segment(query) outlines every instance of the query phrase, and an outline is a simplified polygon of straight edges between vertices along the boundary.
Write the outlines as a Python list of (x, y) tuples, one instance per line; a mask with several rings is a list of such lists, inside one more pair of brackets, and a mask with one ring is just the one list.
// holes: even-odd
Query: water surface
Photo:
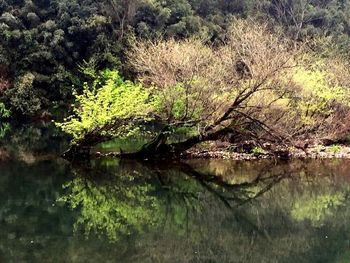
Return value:
[(267, 161), (237, 162), (226, 160), (193, 160), (188, 162), (174, 163), (164, 161), (157, 163), (126, 161), (108, 158), (71, 164), (56, 156), (67, 147), (67, 138), (49, 127), (36, 127), (29, 126), (14, 129), (1, 138), (0, 148), (7, 151), (11, 159), (0, 161), (0, 262), (180, 262), (320, 262), (350, 262), (350, 256), (350, 201), (350, 162), (346, 160), (325, 160), (278, 162)]

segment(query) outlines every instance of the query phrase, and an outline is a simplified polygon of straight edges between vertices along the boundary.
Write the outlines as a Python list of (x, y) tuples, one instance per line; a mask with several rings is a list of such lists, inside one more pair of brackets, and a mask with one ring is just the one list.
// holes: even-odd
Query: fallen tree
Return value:
[[(117, 72), (107, 71), (98, 78), (91, 87), (86, 85), (84, 94), (77, 96), (76, 114), (58, 126), (74, 137), (71, 149), (66, 153), (66, 157), (88, 155), (94, 145), (118, 137), (125, 138), (142, 134), (142, 127), (148, 123), (157, 122), (162, 128), (153, 134), (154, 138), (137, 152), (129, 153), (121, 152), (120, 156), (131, 158), (179, 157), (190, 148), (202, 142), (217, 140), (229, 135), (238, 141), (244, 139), (254, 140), (258, 143), (269, 141), (280, 144), (290, 144), (294, 138), (309, 132), (320, 132), (328, 120), (334, 120), (333, 108), (337, 105), (343, 109), (344, 114), (348, 114), (347, 105), (341, 100), (346, 100), (347, 94), (344, 88), (339, 86), (332, 87), (324, 76), (323, 71), (310, 70), (301, 64), (307, 60), (299, 48), (292, 44), (280, 33), (270, 31), (266, 25), (259, 25), (245, 21), (236, 21), (228, 33), (226, 43), (216, 47), (208, 47), (199, 40), (144, 42), (135, 41), (128, 55), (128, 61), (141, 81), (137, 84), (122, 79)], [(182, 141), (173, 143), (170, 139), (172, 134), (180, 129), (187, 129), (192, 132)], [(315, 87), (307, 87), (309, 78), (316, 78)]]

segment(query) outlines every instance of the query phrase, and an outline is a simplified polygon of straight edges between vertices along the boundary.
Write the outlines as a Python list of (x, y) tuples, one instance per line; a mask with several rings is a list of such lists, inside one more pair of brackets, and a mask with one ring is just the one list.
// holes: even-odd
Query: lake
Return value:
[(248, 161), (243, 162), (227, 160), (193, 160), (180, 162), (162, 161), (155, 163), (147, 161), (139, 162), (105, 158), (77, 163), (70, 163), (58, 157), (68, 145), (68, 139), (49, 125), (37, 127), (21, 125), (2, 133), (0, 148), (9, 157), (0, 162), (0, 262), (146, 262), (183, 263), (205, 262), (209, 263), (240, 262), (350, 262), (350, 160), (297, 160), (286, 162), (268, 160)]

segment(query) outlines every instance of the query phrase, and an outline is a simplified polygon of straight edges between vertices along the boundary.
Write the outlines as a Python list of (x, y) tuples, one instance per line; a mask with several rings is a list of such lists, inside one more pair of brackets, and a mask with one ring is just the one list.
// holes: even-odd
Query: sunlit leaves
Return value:
[(319, 115), (329, 115), (334, 111), (333, 106), (336, 103), (346, 106), (348, 105), (349, 92), (347, 87), (338, 86), (334, 81), (332, 83), (332, 78), (334, 78), (330, 72), (328, 72), (320, 66), (316, 64), (313, 68), (309, 69), (302, 67), (297, 68), (293, 76), (293, 80), (297, 86), (301, 89), (299, 96), (300, 100), (296, 106), (300, 110), (303, 123), (308, 124), (312, 124)]
[(99, 87), (98, 82), (91, 88), (86, 82), (83, 93), (80, 95), (76, 94), (76, 106), (74, 109), (74, 115), (68, 118), (66, 122), (57, 124), (64, 131), (73, 136), (75, 140), (83, 139), (84, 135), (97, 129), (102, 128), (107, 124), (116, 121), (121, 123), (108, 130), (103, 132), (123, 136), (129, 136), (138, 131), (138, 127), (133, 126), (133, 120), (140, 118), (147, 119), (148, 114), (152, 111), (153, 106), (149, 91), (143, 88), (141, 84), (135, 84), (129, 81), (124, 81), (116, 71), (105, 71), (100, 81), (105, 82)]

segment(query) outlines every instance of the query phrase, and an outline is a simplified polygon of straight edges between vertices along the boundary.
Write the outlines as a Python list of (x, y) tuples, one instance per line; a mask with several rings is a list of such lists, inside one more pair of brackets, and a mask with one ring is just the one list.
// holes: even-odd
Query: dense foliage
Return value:
[(1, 92), (9, 106), (19, 113), (27, 115), (33, 115), (41, 109), (52, 106), (53, 102), (65, 99), (72, 92), (71, 85), (80, 83), (76, 73), (77, 65), (92, 57), (98, 57), (101, 66), (115, 66), (119, 64), (118, 55), (118, 43), (112, 44), (114, 40), (112, 27), (109, 23), (109, 18), (103, 15), (104, 11), (99, 3), (94, 1), (0, 1), (0, 35), (0, 65), (0, 73), (2, 81), (11, 81), (12, 85), (2, 85)]
[[(108, 138), (111, 136), (117, 137), (128, 136), (137, 131), (138, 126), (133, 124), (138, 120), (146, 120), (154, 104), (149, 99), (151, 93), (145, 89), (140, 84), (136, 85), (129, 81), (124, 81), (116, 71), (111, 71), (105, 70), (90, 87), (86, 82), (83, 93), (80, 95), (76, 94), (76, 101), (80, 107), (75, 108), (75, 115), (69, 117), (66, 122), (58, 125), (66, 132), (72, 135), (77, 142), (82, 139), (90, 133), (100, 133)], [(108, 125), (108, 134), (106, 129), (105, 125)]]
[(183, 145), (167, 145), (161, 151), (181, 151), (202, 141), (219, 139), (230, 134), (237, 140), (253, 139), (260, 142), (272, 139), (276, 142), (285, 143), (309, 137), (330, 139), (336, 141), (345, 140), (350, 130), (349, 120), (348, 89), (350, 84), (347, 57), (350, 35), (350, 0), (269, 0), (265, 1), (191, 0), (106, 0), (102, 1), (14, 0), (1, 0), (0, 6), (0, 113), (2, 118), (25, 116), (47, 119), (64, 107), (74, 114), (59, 125), (74, 138), (76, 145), (83, 144), (89, 146), (111, 138), (138, 134), (142, 125), (156, 123), (165, 129), (147, 146), (154, 149), (169, 143), (169, 135), (180, 130), (188, 135)]
[(44, 1), (34, 0), (0, 0), (0, 99), (14, 112), (23, 115), (36, 115), (40, 110), (56, 107), (62, 102), (67, 105), (72, 93), (72, 84), (81, 87), (86, 78), (79, 73), (79, 66), (86, 61), (93, 61), (96, 68), (102, 69), (108, 67), (119, 69), (126, 73), (131, 73), (125, 61), (125, 52), (128, 48), (127, 39), (134, 35), (149, 39), (174, 37), (178, 38), (199, 37), (208, 43), (220, 43), (226, 39), (226, 33), (234, 17), (240, 17), (270, 22), (274, 26), (283, 27), (290, 37), (296, 41), (315, 39), (326, 36), (331, 37), (331, 50), (346, 50), (350, 31), (349, 16), (350, 0), (328, 0), (324, 1), (312, 0), (271, 0), (265, 1), (251, 0), (247, 1), (211, 0), (140, 0), (68, 1), (48, 0)]
[[(349, 116), (349, 71), (346, 61), (341, 57), (321, 56), (308, 48), (291, 45), (291, 40), (278, 31), (271, 32), (267, 26), (243, 20), (235, 20), (227, 31), (225, 44), (211, 47), (196, 39), (184, 40), (142, 41), (134, 41), (126, 55), (129, 62), (141, 84), (134, 84), (130, 82), (125, 86), (110, 79), (90, 96), (90, 87), (85, 87), (83, 96), (77, 96), (76, 114), (60, 126), (75, 138), (76, 146), (93, 146), (97, 143), (130, 132), (131, 124), (142, 125), (134, 121), (141, 118), (145, 120), (155, 118), (165, 129), (155, 134), (155, 140), (141, 150), (143, 157), (155, 154), (181, 154), (188, 149), (201, 142), (221, 139), (229, 134), (233, 135), (233, 143), (245, 140), (254, 140), (259, 143), (269, 141), (281, 144), (293, 144), (298, 140), (312, 137), (320, 139), (344, 140), (349, 133), (349, 122), (345, 121)], [(177, 144), (168, 142), (172, 132), (176, 132), (180, 129), (192, 129), (192, 133)], [(128, 113), (124, 116), (119, 114), (126, 109)], [(333, 68), (327, 67), (332, 62)]]

